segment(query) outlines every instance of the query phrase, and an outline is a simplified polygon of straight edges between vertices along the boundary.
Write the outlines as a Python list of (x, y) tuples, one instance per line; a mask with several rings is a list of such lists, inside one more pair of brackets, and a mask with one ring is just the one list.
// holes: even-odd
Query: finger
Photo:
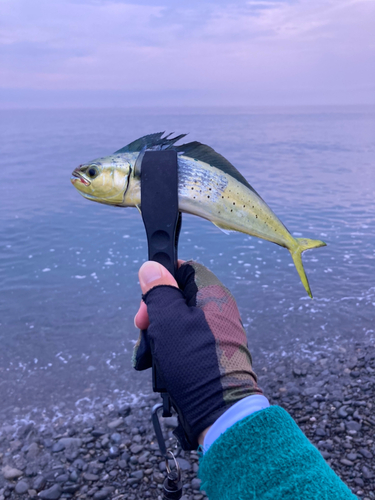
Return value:
[(138, 311), (135, 316), (134, 321), (135, 327), (141, 330), (144, 330), (148, 328), (149, 324), (149, 319), (147, 311), (147, 306), (142, 300)]
[[(177, 286), (177, 282), (164, 266), (154, 261), (148, 261), (142, 265), (139, 271), (139, 279), (142, 292), (145, 293), (155, 286), (162, 285), (166, 285)], [(142, 300), (139, 309), (134, 319), (134, 323), (136, 327), (142, 330), (147, 329), (149, 325), (149, 320), (147, 311), (147, 307)], [(182, 261), (178, 263), (181, 265)]]
[(142, 292), (144, 294), (154, 287), (160, 285), (169, 285), (173, 286), (178, 287), (176, 280), (174, 278), (168, 271), (165, 267), (158, 263), (153, 261), (146, 261), (141, 267), (139, 271), (139, 280)]

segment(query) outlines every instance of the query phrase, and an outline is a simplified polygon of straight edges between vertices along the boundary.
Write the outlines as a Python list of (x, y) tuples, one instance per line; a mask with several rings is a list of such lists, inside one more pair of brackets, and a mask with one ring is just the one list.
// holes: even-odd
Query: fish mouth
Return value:
[(76, 170), (75, 169), (72, 173), (71, 180), (72, 184), (75, 184), (76, 182), (80, 182), (84, 184), (85, 186), (89, 186), (91, 183), (91, 182), (84, 178), (80, 172)]

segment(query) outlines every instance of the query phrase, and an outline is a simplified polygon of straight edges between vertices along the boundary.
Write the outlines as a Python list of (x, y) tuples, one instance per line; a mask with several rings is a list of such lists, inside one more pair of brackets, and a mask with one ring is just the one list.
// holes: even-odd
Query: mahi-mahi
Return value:
[(327, 245), (322, 241), (303, 238), (294, 238), (283, 224), (260, 196), (235, 167), (226, 159), (208, 146), (195, 141), (178, 146), (174, 143), (186, 136), (186, 133), (170, 139), (170, 134), (164, 137), (163, 132), (148, 135), (136, 140), (109, 156), (97, 159), (81, 165), (72, 172), (71, 182), (85, 198), (104, 204), (127, 207), (136, 207), (141, 210), (141, 163), (145, 150), (154, 150), (175, 149), (178, 153), (178, 177), (179, 181), (178, 194), (180, 211), (200, 216), (209, 220), (224, 231), (237, 231), (273, 242), (289, 250), (302, 282), (308, 294), (312, 297), (310, 288), (301, 257), (302, 251)]

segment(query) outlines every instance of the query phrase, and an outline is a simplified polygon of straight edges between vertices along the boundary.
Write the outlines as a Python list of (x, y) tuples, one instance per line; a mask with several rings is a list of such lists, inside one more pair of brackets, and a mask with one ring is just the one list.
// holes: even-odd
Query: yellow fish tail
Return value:
[(326, 246), (326, 243), (322, 241), (303, 238), (295, 238), (296, 244), (293, 248), (289, 250), (291, 254), (298, 273), (303, 284), (309, 296), (312, 298), (312, 295), (310, 287), (303, 265), (301, 255), (305, 250)]

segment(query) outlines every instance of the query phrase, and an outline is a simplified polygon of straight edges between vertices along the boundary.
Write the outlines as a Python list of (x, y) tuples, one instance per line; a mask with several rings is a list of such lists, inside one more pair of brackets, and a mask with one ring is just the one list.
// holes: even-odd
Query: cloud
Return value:
[(209, 91), (230, 104), (235, 96), (242, 101), (255, 96), (276, 100), (282, 95), (306, 95), (306, 99), (337, 100), (360, 102), (369, 101), (374, 90), (374, 44), (373, 40), (375, 7), (374, 0), (313, 0), (282, 1), (250, 0), (246, 2), (192, 2), (188, 4), (166, 0), (160, 3), (143, 1), (132, 4), (120, 1), (16, 0), (3, 0), (0, 4), (0, 16), (4, 20), (0, 32), (0, 49), (3, 55), (0, 71), (0, 86), (8, 89), (117, 91), (126, 92), (155, 92), (177, 90)]

